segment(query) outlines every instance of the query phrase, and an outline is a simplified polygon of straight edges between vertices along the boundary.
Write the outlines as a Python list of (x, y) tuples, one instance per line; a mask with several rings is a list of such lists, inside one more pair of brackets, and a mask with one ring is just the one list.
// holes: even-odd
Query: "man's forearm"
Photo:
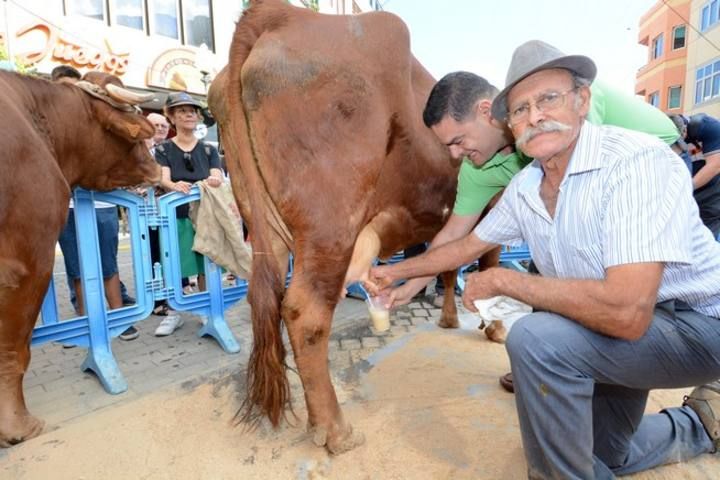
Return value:
[(448, 243), (462, 238), (472, 232), (480, 217), (480, 214), (470, 215), (462, 215), (452, 214), (444, 226), (436, 235), (432, 240), (429, 249), (433, 249)]
[(614, 285), (605, 280), (583, 280), (550, 278), (499, 268), (494, 271), (496, 293), (514, 298), (530, 305), (537, 309), (556, 313), (576, 321), (589, 329), (609, 336), (628, 339), (639, 338), (646, 329), (653, 312), (657, 295), (639, 293), (628, 286)]
[(425, 254), (408, 259), (393, 266), (393, 277), (398, 278), (410, 278), (434, 275), (443, 272), (454, 270), (465, 264), (470, 262), (496, 246), (482, 241), (474, 233), (470, 233), (461, 239), (450, 242), (429, 250)]
[(693, 188), (696, 189), (703, 187), (711, 180), (720, 173), (720, 154), (714, 154), (707, 157), (705, 165), (693, 176)]

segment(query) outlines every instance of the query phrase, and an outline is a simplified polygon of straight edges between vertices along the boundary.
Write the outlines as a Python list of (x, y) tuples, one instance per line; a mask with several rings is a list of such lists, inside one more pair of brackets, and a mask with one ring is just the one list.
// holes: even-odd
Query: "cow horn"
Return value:
[(129, 90), (110, 83), (107, 83), (105, 87), (110, 97), (111, 98), (116, 101), (133, 105), (143, 103), (151, 100), (155, 94), (151, 93), (143, 94), (138, 94)]

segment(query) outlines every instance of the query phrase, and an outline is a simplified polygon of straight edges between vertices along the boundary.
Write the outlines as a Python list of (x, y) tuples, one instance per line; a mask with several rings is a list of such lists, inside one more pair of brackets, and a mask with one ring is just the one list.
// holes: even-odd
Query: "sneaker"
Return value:
[(182, 317), (178, 315), (167, 315), (161, 322), (155, 331), (155, 336), (166, 336), (170, 335), (177, 329), (181, 327), (185, 323)]
[(120, 334), (118, 338), (125, 341), (130, 341), (135, 339), (139, 337), (139, 331), (133, 326), (129, 326), (125, 331)]
[(683, 406), (689, 406), (698, 416), (714, 445), (716, 452), (720, 446), (720, 379), (713, 382), (694, 388), (688, 396), (684, 397)]
[(129, 306), (134, 305), (137, 303), (135, 298), (129, 295), (122, 298), (122, 305), (125, 306)]

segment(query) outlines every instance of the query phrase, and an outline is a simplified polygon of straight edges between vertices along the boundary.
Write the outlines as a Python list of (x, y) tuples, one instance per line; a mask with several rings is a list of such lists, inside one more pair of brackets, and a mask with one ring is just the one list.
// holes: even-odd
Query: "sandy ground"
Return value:
[[(441, 331), (431, 326), (419, 329), (369, 356), (360, 368), (335, 373), (334, 382), (346, 416), (366, 437), (366, 444), (341, 456), (331, 456), (313, 445), (304, 430), (305, 413), (299, 406), (297, 426), (283, 425), (277, 432), (265, 426), (250, 434), (229, 425), (237, 406), (236, 380), (228, 376), (208, 379), (150, 395), (123, 406), (109, 408), (66, 423), (30, 441), (0, 453), (0, 479), (10, 479), (348, 479), (525, 479), (526, 473), (513, 397), (498, 388), (497, 375), (508, 370), (508, 361), (503, 346), (480, 340), (476, 330)], [(720, 479), (720, 456), (704, 455), (689, 463), (665, 467), (634, 477), (640, 479)], [(683, 391), (662, 391), (653, 394), (647, 410), (678, 403)], [(296, 383), (295, 402), (303, 402)]]

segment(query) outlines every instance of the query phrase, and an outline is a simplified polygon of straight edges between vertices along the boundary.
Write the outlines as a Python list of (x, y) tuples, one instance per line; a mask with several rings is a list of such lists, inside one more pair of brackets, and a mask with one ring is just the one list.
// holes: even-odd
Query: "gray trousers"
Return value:
[(720, 378), (720, 319), (712, 318), (687, 309), (676, 309), (673, 301), (656, 306), (654, 318), (646, 334), (635, 342), (611, 338), (594, 332), (562, 316), (544, 312), (533, 313), (517, 321), (508, 335), (506, 346), (510, 358), (514, 380), (516, 404), (530, 479), (607, 479), (648, 469), (663, 464), (682, 461), (713, 450), (712, 442), (694, 411), (687, 407), (668, 408), (657, 414), (644, 415), (649, 389), (676, 388), (700, 385)]

